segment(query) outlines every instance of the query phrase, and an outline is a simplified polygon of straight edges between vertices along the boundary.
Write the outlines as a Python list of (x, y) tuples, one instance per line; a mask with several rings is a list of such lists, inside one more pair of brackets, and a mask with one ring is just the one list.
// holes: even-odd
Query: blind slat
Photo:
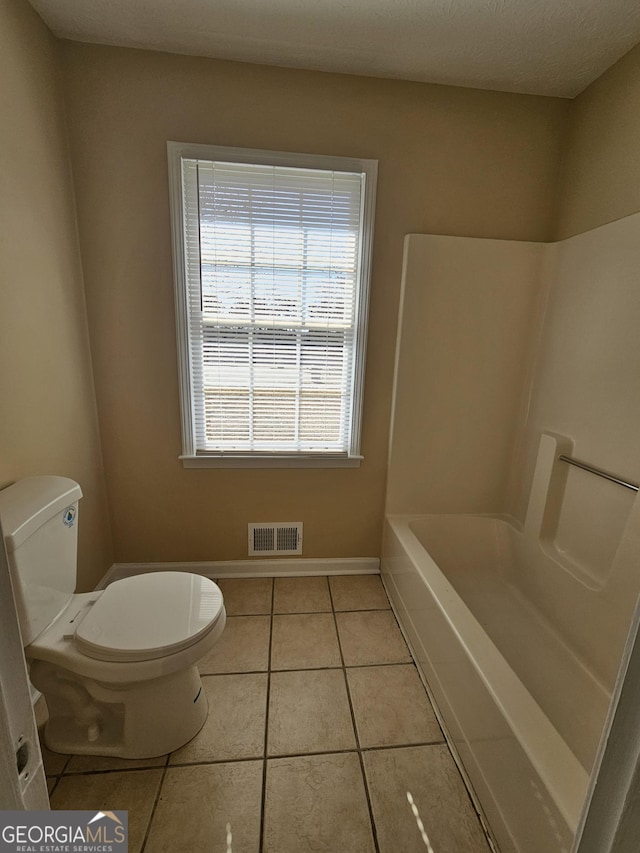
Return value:
[(349, 452), (353, 393), (353, 374), (359, 268), (363, 173), (182, 159), (185, 267), (187, 288), (188, 328), (196, 451), (263, 452)]

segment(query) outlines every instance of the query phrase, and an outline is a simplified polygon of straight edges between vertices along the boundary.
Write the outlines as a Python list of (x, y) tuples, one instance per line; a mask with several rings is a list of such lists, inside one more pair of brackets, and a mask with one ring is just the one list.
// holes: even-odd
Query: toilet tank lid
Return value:
[(0, 491), (0, 522), (8, 552), (14, 551), (41, 526), (47, 521), (82, 497), (80, 486), (74, 481), (68, 478), (57, 476), (33, 476), (18, 481), (14, 484)]

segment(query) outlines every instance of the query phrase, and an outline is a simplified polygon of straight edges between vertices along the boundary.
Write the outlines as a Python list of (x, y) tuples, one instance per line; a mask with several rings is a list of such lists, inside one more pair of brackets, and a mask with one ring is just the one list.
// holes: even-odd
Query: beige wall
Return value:
[(93, 387), (73, 196), (63, 109), (56, 82), (56, 43), (30, 6), (21, 0), (0, 0), (0, 155), (2, 187), (0, 193), (0, 336), (0, 487), (30, 474), (56, 474), (69, 476), (81, 483), (85, 495), (81, 507), (79, 589), (91, 589), (109, 566), (112, 557)]
[[(403, 236), (414, 231), (524, 240), (548, 240), (567, 101), (282, 69), (131, 50), (65, 43), (61, 45), (95, 376), (116, 555), (120, 561), (232, 559), (246, 557), (246, 524), (250, 521), (305, 521), (305, 556), (378, 555), (386, 472), (389, 415)], [(364, 465), (357, 470), (186, 470), (179, 464), (180, 438), (165, 141), (185, 141), (377, 158), (380, 164), (363, 430)]]
[(569, 130), (563, 159), (564, 163), (558, 201), (557, 239), (577, 234), (636, 212), (640, 209), (640, 44), (606, 72), (571, 103)]
[[(389, 412), (403, 236), (410, 232), (538, 241), (574, 234), (640, 210), (640, 45), (572, 102), (412, 83), (297, 71), (146, 52), (56, 42), (26, 2), (0, 0), (0, 152), (4, 164), (1, 214), (0, 391), (4, 403), (0, 429), (0, 486), (31, 473), (52, 472), (74, 476), (84, 487), (80, 541), (80, 589), (92, 587), (112, 559), (107, 517), (63, 107), (56, 80), (57, 60), (61, 59), (79, 215), (94, 366), (116, 555), (119, 560), (221, 559), (245, 557), (248, 520), (304, 520), (306, 555), (377, 555), (384, 495)], [(380, 166), (363, 436), (365, 460), (360, 470), (184, 470), (177, 459), (180, 443), (165, 152), (166, 139), (378, 158)]]

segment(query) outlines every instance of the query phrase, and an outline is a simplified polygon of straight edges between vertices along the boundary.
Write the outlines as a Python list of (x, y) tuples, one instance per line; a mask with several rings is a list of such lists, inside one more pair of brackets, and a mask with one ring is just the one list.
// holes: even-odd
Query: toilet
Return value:
[(153, 572), (116, 581), (103, 590), (82, 594), (75, 594), (78, 520), (78, 503), (82, 495), (79, 485), (69, 478), (53, 476), (28, 477), (0, 491), (0, 515), (23, 642), (32, 684), (45, 695), (49, 716), (45, 731), (45, 744), (54, 752), (140, 758), (159, 756), (179, 748), (198, 733), (207, 718), (208, 706), (196, 663), (210, 651), (224, 630), (226, 617), (222, 592), (212, 580), (185, 572)]

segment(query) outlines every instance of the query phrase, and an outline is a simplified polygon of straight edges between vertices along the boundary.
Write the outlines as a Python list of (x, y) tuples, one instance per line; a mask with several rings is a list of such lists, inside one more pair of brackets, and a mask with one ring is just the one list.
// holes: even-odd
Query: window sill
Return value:
[(355, 468), (360, 467), (363, 456), (350, 456), (330, 454), (252, 455), (238, 455), (226, 454), (222, 455), (206, 454), (179, 456), (184, 468), (335, 468)]

